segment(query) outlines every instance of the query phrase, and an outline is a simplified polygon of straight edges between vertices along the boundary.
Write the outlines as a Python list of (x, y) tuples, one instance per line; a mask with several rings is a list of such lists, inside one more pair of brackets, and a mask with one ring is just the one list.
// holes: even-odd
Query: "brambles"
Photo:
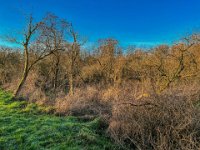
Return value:
[(189, 95), (184, 95), (184, 93), (177, 93), (173, 92), (170, 94), (163, 94), (156, 97), (152, 96), (139, 101), (135, 100), (127, 100), (127, 103), (123, 103), (126, 98), (125, 96), (121, 103), (114, 105), (111, 121), (109, 127), (109, 132), (116, 142), (120, 144), (128, 147), (132, 149), (156, 149), (160, 150), (165, 149), (200, 149), (199, 140), (199, 131), (200, 125), (199, 121), (200, 113), (199, 108), (195, 107), (192, 100)]

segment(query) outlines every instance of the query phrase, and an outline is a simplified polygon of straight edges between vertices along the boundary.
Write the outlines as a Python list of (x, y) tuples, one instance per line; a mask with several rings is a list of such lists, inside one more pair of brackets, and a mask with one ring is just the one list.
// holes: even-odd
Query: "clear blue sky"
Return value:
[(112, 37), (118, 39), (122, 45), (144, 45), (149, 46), (161, 43), (170, 43), (181, 38), (187, 34), (197, 30), (199, 31), (200, 23), (200, 0), (0, 0), (0, 34), (8, 33), (10, 31), (16, 28), (20, 28), (24, 23), (22, 16), (22, 12), (32, 12), (35, 17), (39, 19), (47, 12), (51, 12), (74, 23), (75, 28), (82, 36), (86, 36), (91, 43), (96, 41), (100, 38)]

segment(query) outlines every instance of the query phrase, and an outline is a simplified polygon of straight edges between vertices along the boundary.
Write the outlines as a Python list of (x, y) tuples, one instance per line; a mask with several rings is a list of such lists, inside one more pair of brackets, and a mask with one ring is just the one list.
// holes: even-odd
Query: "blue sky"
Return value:
[(200, 27), (200, 0), (0, 0), (1, 3), (0, 8), (0, 34), (7, 34), (14, 30), (20, 29), (24, 24), (23, 13), (27, 13), (32, 12), (35, 17), (39, 19), (47, 12), (51, 12), (57, 15), (70, 21), (74, 24), (76, 30), (83, 36), (88, 38), (88, 43), (92, 43), (101, 38), (112, 37), (118, 39), (122, 45), (136, 45), (153, 46), (162, 43), (167, 43), (169, 44), (192, 32), (199, 31)]

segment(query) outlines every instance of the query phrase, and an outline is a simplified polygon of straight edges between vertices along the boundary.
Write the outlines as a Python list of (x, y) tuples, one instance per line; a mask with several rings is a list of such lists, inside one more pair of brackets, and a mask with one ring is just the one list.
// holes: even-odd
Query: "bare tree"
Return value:
[[(15, 98), (16, 97), (18, 96), (20, 91), (21, 91), (22, 87), (23, 86), (25, 82), (32, 65), (29, 66), (29, 47), (31, 40), (31, 39), (35, 33), (39, 28), (39, 27), (42, 23), (43, 22), (35, 23), (34, 25), (32, 15), (29, 19), (28, 25), (27, 29), (24, 34), (24, 40), (21, 42), (20, 43), (23, 47), (24, 59), (24, 65), (23, 74), (16, 90), (14, 94)], [(18, 43), (20, 42), (16, 42)]]
[(69, 46), (68, 48), (69, 62), (69, 72), (68, 70), (69, 78), (69, 94), (72, 95), (74, 94), (74, 77), (75, 65), (77, 60), (80, 55), (80, 45), (82, 44), (78, 43), (78, 35), (73, 28), (72, 24), (71, 26), (68, 30), (71, 37), (72, 37), (73, 41)]
[[(24, 85), (30, 71), (38, 62), (44, 59), (48, 56), (56, 52), (57, 51), (62, 50), (62, 39), (63, 35), (61, 31), (63, 31), (61, 28), (59, 31), (57, 27), (56, 29), (57, 21), (58, 20), (55, 16), (51, 15), (47, 15), (41, 22), (34, 23), (32, 18), (34, 17), (30, 16), (28, 23), (27, 29), (25, 30), (22, 42), (17, 41), (16, 39), (12, 39), (12, 41), (16, 42), (22, 46), (23, 47), (24, 59), (24, 67), (22, 76), (17, 88), (14, 94), (14, 98), (15, 97), (19, 96), (20, 92), (22, 89), (23, 85)], [(30, 59), (30, 52), (33, 52), (34, 56), (34, 60), (32, 62)]]
[(191, 75), (188, 75), (187, 70), (190, 68), (195, 68), (197, 67), (197, 63), (195, 59), (194, 55), (192, 51), (193, 48), (197, 42), (197, 41), (196, 37), (192, 36), (188, 38), (184, 38), (184, 41), (175, 45), (171, 47), (165, 46), (163, 45), (158, 47), (154, 49), (154, 53), (151, 54), (153, 54), (150, 58), (150, 62), (148, 66), (150, 66), (150, 73), (151, 83), (156, 93), (160, 93), (166, 89), (172, 84), (176, 81), (179, 80), (184, 77), (189, 77), (195, 75), (195, 71), (189, 70), (190, 74)]
[[(98, 49), (100, 55), (98, 59), (97, 59), (101, 68), (103, 77), (104, 77), (104, 82), (107, 84), (111, 84), (113, 85), (118, 83), (116, 82), (119, 82), (121, 74), (122, 69), (121, 68), (122, 60), (120, 56), (120, 50), (117, 46), (118, 46), (118, 41), (114, 39), (104, 39), (99, 41), (100, 45)], [(120, 61), (116, 63), (116, 56), (119, 56), (118, 58)]]

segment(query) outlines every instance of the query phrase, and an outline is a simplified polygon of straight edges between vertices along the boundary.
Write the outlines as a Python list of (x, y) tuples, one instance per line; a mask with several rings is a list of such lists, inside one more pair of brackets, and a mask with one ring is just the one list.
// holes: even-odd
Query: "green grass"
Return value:
[(58, 117), (54, 115), (50, 115), (42, 113), (44, 109), (33, 104), (28, 104), (23, 101), (12, 101), (12, 95), (1, 90), (0, 91), (0, 150), (16, 150), (20, 149), (25, 150), (38, 150), (42, 149), (61, 150), (63, 149), (68, 150), (91, 150), (116, 149), (115, 145), (111, 141), (106, 135), (103, 130), (100, 133), (100, 121), (98, 118), (92, 121), (88, 122), (81, 121), (74, 117)]

